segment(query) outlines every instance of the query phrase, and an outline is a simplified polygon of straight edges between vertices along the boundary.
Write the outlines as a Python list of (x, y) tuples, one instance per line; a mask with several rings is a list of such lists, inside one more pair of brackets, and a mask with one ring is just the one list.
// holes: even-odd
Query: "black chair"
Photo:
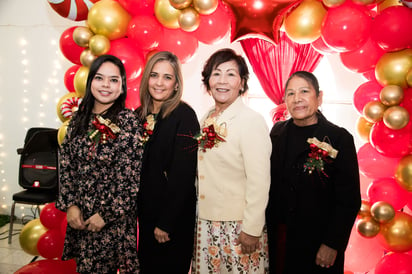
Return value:
[(11, 244), (12, 240), (13, 227), (15, 208), (16, 203), (35, 205), (36, 209), (33, 216), (36, 218), (36, 210), (39, 217), (40, 215), (40, 205), (50, 203), (56, 200), (58, 193), (58, 154), (59, 146), (57, 138), (58, 129), (49, 128), (35, 127), (29, 129), (26, 134), (23, 148), (16, 149), (20, 157), (18, 183), (24, 190), (20, 192), (13, 194), (13, 203), (11, 209), (8, 243)]

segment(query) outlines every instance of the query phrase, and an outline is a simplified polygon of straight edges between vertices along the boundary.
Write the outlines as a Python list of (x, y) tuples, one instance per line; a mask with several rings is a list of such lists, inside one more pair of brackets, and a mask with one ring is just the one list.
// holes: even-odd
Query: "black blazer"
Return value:
[[(279, 223), (284, 223), (286, 227), (286, 259), (285, 264), (295, 264), (292, 268), (299, 269), (296, 273), (318, 273), (309, 271), (312, 267), (306, 264), (314, 263), (316, 253), (322, 243), (337, 250), (340, 258), (337, 263), (343, 274), (343, 262), (344, 254), (356, 216), (359, 210), (361, 202), (358, 163), (356, 151), (352, 135), (344, 129), (329, 122), (323, 115), (319, 114), (318, 125), (311, 137), (315, 137), (322, 142), (327, 135), (329, 143), (339, 151), (337, 157), (332, 162), (325, 165), (325, 172), (328, 176), (322, 175), (314, 172), (310, 175), (304, 170), (303, 165), (307, 158), (310, 151), (309, 144), (297, 154), (293, 167), (285, 167), (284, 162), (287, 140), (287, 129), (292, 120), (277, 122), (273, 127), (270, 134), (272, 142), (271, 171), (271, 184), (269, 200), (266, 216), (269, 238), (269, 246), (272, 246), (272, 257), (276, 251), (273, 251), (276, 239), (275, 233)], [(274, 267), (271, 259), (271, 274)]]

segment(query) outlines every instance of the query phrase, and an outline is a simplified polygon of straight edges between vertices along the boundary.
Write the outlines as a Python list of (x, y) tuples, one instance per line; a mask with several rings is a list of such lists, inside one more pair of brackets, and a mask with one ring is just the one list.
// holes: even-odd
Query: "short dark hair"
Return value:
[(285, 91), (287, 90), (290, 80), (295, 77), (299, 77), (304, 79), (313, 87), (315, 91), (317, 96), (319, 96), (320, 91), (319, 87), (319, 83), (316, 77), (313, 73), (306, 71), (297, 71), (292, 74), (291, 74), (286, 82), (285, 87)]
[(233, 50), (229, 48), (226, 48), (219, 50), (212, 54), (206, 62), (203, 68), (202, 75), (202, 82), (206, 87), (207, 91), (211, 91), (210, 90), (209, 80), (213, 70), (217, 68), (220, 64), (234, 60), (237, 64), (240, 76), (244, 83), (243, 90), (239, 90), (239, 94), (243, 94), (248, 90), (248, 86), (247, 82), (249, 78), (249, 72), (248, 67), (244, 58), (240, 55), (239, 55)]

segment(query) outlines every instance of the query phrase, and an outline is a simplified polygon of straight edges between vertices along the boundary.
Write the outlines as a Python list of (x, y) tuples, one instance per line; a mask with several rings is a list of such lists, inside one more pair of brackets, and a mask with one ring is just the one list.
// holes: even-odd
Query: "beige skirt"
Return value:
[(192, 267), (192, 274), (203, 274), (214, 273), (225, 274), (229, 273), (234, 274), (262, 274), (269, 273), (268, 268), (268, 257), (267, 234), (265, 229), (260, 239), (260, 245), (258, 250), (251, 254), (243, 254), (241, 250), (241, 246), (234, 244), (240, 233), (242, 225), (241, 221), (213, 221), (198, 219), (197, 223), (195, 240), (194, 257)]

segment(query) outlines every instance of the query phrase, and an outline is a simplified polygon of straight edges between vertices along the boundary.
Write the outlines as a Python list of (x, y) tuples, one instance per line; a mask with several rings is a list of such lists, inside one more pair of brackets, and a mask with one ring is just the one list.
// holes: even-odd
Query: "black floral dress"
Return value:
[[(122, 273), (139, 273), (139, 266), (137, 255), (137, 209), (136, 198), (139, 189), (142, 149), (139, 145), (140, 129), (138, 119), (131, 110), (125, 109), (119, 113), (119, 121), (116, 125), (121, 129), (114, 139), (108, 138), (107, 143), (97, 143), (95, 146), (88, 136), (78, 136), (69, 142), (72, 128), (68, 127), (66, 138), (61, 147), (60, 160), (60, 192), (56, 207), (64, 212), (72, 205), (78, 206), (82, 212), (84, 221), (97, 212), (102, 217), (106, 224), (100, 232), (91, 232), (87, 230), (76, 230), (67, 225), (67, 229), (62, 259), (67, 260), (75, 257), (77, 264), (77, 271), (82, 273), (116, 273), (117, 268)], [(90, 121), (90, 130), (94, 128)]]

